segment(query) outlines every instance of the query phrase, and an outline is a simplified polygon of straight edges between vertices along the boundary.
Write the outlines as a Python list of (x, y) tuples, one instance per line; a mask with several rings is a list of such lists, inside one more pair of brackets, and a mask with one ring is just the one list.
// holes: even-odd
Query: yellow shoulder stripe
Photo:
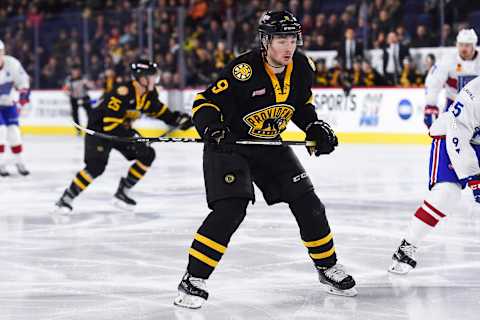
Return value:
[(157, 118), (164, 114), (167, 110), (168, 108), (166, 104), (164, 104), (161, 109), (157, 112), (149, 113), (148, 115), (151, 117)]
[(313, 93), (306, 102), (305, 104), (313, 104)]
[(221, 113), (221, 111), (219, 107), (211, 103), (203, 103), (197, 106), (192, 109), (192, 116), (199, 110), (204, 107), (210, 107), (215, 109), (216, 110)]
[(200, 100), (206, 100), (206, 98), (200, 93), (196, 94), (196, 95), (194, 99), (194, 102)]
[(120, 123), (118, 124), (123, 123), (124, 119), (124, 118), (108, 117), (104, 117), (103, 120), (104, 123), (107, 122)]
[(103, 129), (105, 131), (110, 131), (114, 129), (120, 125), (122, 123), (113, 123), (107, 126), (104, 126)]

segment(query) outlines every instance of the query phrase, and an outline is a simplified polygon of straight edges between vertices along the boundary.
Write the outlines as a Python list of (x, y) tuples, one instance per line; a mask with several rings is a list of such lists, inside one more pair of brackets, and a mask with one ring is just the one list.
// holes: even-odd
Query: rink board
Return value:
[[(344, 95), (342, 89), (313, 89), (314, 101), (319, 118), (328, 121), (337, 133), (342, 143), (403, 143), (424, 144), (429, 142), (427, 131), (423, 123), (424, 93), (424, 88), (399, 89), (395, 88), (379, 88), (371, 89), (363, 88), (353, 89), (348, 97)], [(31, 95), (31, 103), (23, 109), (21, 118), (22, 130), (25, 134), (38, 135), (73, 135), (75, 132), (71, 124), (69, 97), (64, 92), (56, 90), (34, 90)], [(162, 133), (167, 128), (162, 122), (150, 119), (142, 118), (135, 125), (143, 135), (154, 136)], [(169, 105), (173, 109), (188, 112), (195, 95), (199, 90), (190, 89), (183, 91), (183, 103), (179, 105)], [(303, 139), (304, 135), (292, 122), (283, 136), (287, 139)], [(169, 101), (169, 91), (160, 90), (160, 97), (162, 101)], [(100, 95), (100, 91), (91, 91), (91, 98), (95, 104)], [(193, 129), (177, 135), (193, 137), (197, 135)], [(85, 124), (85, 115), (82, 109), (80, 112), (81, 122)]]

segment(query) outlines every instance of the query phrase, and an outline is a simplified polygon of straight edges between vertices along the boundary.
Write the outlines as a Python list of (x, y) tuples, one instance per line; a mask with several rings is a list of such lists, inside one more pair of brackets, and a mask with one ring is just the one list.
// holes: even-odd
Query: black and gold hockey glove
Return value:
[(322, 154), (328, 154), (334, 151), (335, 147), (338, 146), (338, 140), (334, 132), (329, 125), (325, 122), (321, 120), (317, 120), (309, 124), (306, 128), (306, 141), (315, 141), (317, 145), (313, 146), (307, 146), (307, 150), (311, 156), (313, 154), (318, 157)]
[(177, 111), (173, 111), (175, 112), (172, 112), (174, 119), (175, 125), (181, 130), (186, 130), (192, 127), (193, 125), (193, 123), (190, 115), (186, 113), (184, 113)]

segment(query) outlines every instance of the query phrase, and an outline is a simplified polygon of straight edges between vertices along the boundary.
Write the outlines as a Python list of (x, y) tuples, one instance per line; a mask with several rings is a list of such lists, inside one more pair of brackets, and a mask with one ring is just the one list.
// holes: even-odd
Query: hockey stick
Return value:
[[(161, 136), (159, 137), (121, 137), (107, 134), (95, 131), (81, 126), (74, 122), (72, 123), (75, 127), (89, 135), (94, 136), (108, 140), (116, 142), (133, 143), (148, 143), (148, 144), (156, 142), (171, 142), (194, 143), (201, 143), (205, 142), (201, 139), (193, 138), (177, 138)], [(294, 145), (307, 146), (315, 146), (315, 141), (283, 141), (277, 140), (273, 141), (265, 140), (238, 140), (233, 143), (243, 145), (255, 145), (278, 146)]]

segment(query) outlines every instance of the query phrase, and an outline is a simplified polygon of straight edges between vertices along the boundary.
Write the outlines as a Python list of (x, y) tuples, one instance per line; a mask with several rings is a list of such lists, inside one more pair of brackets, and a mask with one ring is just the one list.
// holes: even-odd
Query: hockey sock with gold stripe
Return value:
[(93, 179), (91, 175), (84, 169), (77, 173), (75, 177), (72, 181), (68, 189), (67, 189), (69, 192), (71, 196), (76, 197), (90, 185), (93, 181)]
[(215, 269), (226, 250), (231, 237), (243, 220), (245, 216), (249, 199), (234, 198), (217, 201), (212, 205), (213, 210), (204, 221), (195, 236), (189, 251), (189, 261), (187, 271), (193, 276), (198, 278), (207, 279)]
[(129, 169), (127, 176), (127, 181), (130, 188), (134, 186), (140, 179), (142, 179), (145, 174), (149, 168), (150, 167), (137, 160)]
[(317, 267), (330, 267), (336, 264), (336, 256), (333, 238), (325, 212), (325, 208), (314, 192), (310, 191), (289, 204), (291, 210), (295, 217), (300, 230), (301, 237), (310, 257)]

